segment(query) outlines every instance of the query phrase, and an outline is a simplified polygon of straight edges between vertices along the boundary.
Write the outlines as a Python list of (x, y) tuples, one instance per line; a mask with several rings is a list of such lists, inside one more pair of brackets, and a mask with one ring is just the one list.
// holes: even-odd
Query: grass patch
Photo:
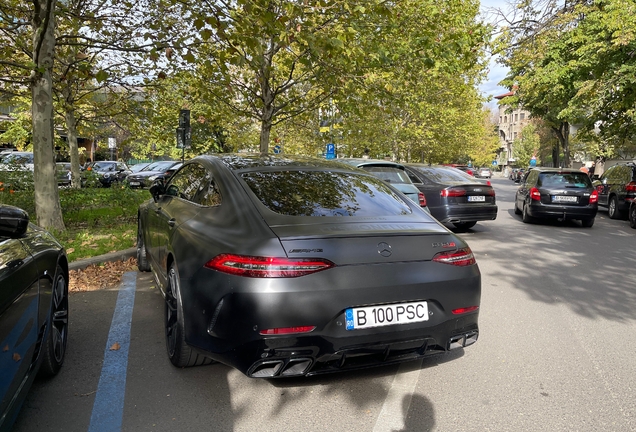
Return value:
[[(60, 189), (60, 201), (66, 232), (51, 232), (66, 249), (70, 261), (97, 256), (102, 254), (135, 247), (137, 230), (137, 211), (140, 204), (151, 198), (148, 190), (136, 190), (125, 188), (114, 187), (110, 188)], [(32, 191), (16, 191), (15, 193), (7, 194), (0, 193), (0, 203), (21, 207), (29, 213), (32, 222), (36, 223), (34, 196)]]

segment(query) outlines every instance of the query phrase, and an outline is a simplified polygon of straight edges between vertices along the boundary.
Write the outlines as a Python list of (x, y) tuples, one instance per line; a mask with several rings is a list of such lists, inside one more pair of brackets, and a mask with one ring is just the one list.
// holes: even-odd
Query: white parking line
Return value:
[(414, 391), (419, 379), (422, 363), (421, 359), (417, 361), (402, 363), (399, 368), (376, 421), (373, 432), (390, 432), (404, 429), (406, 417), (408, 413)]

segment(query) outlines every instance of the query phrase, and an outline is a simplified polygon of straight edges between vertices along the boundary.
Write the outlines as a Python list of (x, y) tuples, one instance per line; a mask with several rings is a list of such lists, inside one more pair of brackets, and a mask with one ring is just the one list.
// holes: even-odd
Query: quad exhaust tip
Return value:
[(451, 337), (448, 342), (448, 350), (452, 350), (455, 349), (469, 346), (473, 344), (477, 341), (478, 337), (478, 331), (472, 331), (467, 333)]
[(286, 361), (284, 359), (278, 360), (271, 360), (260, 362), (252, 366), (248, 376), (255, 378), (263, 378), (282, 377), (301, 376), (306, 374), (309, 370), (312, 364), (312, 360), (308, 358), (293, 358)]

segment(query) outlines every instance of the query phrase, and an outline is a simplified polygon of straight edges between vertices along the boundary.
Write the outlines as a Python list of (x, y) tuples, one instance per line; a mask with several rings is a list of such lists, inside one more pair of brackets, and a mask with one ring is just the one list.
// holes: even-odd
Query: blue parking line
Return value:
[(130, 342), (130, 333), (136, 286), (136, 272), (128, 272), (123, 275), (104, 354), (104, 360), (93, 407), (89, 428), (88, 432), (120, 432), (122, 427), (127, 369), (128, 357)]

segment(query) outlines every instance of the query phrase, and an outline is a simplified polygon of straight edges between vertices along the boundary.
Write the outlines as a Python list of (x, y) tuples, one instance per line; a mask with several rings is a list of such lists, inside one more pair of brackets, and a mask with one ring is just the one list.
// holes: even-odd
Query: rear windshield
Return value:
[(32, 164), (34, 159), (33, 154), (27, 153), (14, 153), (12, 154), (8, 154), (3, 157), (2, 162), (10, 164), (10, 163), (19, 164)]
[(413, 168), (421, 172), (430, 180), (436, 183), (466, 182), (468, 180), (473, 180), (469, 175), (459, 169), (453, 168), (430, 167), (424, 168), (415, 167)]
[(405, 183), (410, 184), (412, 183), (405, 171), (401, 169), (392, 167), (374, 166), (361, 166), (362, 169), (383, 180), (390, 183)]
[(378, 178), (350, 173), (323, 171), (269, 171), (244, 173), (242, 177), (259, 200), (271, 210), (277, 213), (290, 216), (346, 216), (369, 217), (403, 215), (411, 213), (410, 207)]
[(581, 188), (593, 187), (591, 181), (588, 175), (582, 172), (569, 173), (545, 172), (540, 174), (537, 183), (538, 187), (550, 187)]

